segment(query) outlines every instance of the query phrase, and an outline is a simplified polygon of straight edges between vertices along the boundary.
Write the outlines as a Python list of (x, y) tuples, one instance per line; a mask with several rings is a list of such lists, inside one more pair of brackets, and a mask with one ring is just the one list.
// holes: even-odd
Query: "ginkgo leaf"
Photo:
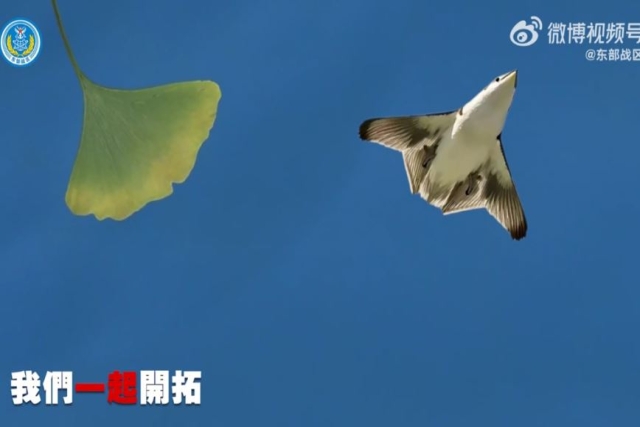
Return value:
[(189, 81), (136, 90), (121, 90), (104, 87), (89, 80), (80, 69), (71, 50), (57, 9), (56, 0), (52, 2), (59, 29), (69, 57), (80, 82), (84, 98), (84, 118), (80, 143), (66, 193), (66, 204), (75, 215), (93, 215), (99, 220), (110, 218), (116, 220), (124, 220), (150, 202), (165, 198), (173, 192), (173, 184), (184, 182), (194, 167), (199, 150), (208, 136), (215, 121), (221, 93), (218, 85), (211, 81)]

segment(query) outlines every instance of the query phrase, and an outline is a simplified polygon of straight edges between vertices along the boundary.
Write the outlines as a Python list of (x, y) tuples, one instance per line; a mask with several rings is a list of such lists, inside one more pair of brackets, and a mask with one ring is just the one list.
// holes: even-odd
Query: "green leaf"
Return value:
[(66, 194), (66, 204), (75, 215), (93, 215), (99, 220), (110, 218), (116, 220), (124, 220), (150, 202), (165, 198), (173, 192), (173, 183), (181, 183), (185, 181), (194, 167), (199, 149), (208, 137), (215, 120), (221, 93), (218, 85), (211, 81), (194, 81), (177, 83), (136, 90), (120, 90), (103, 87), (90, 81), (80, 70), (72, 53), (57, 9), (56, 0), (52, 1), (60, 32), (74, 69), (80, 81), (84, 97), (84, 119), (80, 144)]

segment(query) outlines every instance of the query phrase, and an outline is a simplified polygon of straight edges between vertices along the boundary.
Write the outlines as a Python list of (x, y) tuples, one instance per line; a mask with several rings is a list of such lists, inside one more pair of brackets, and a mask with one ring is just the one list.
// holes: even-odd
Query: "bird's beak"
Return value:
[(505, 80), (513, 81), (513, 84), (514, 90), (517, 86), (517, 70), (510, 71), (507, 75)]

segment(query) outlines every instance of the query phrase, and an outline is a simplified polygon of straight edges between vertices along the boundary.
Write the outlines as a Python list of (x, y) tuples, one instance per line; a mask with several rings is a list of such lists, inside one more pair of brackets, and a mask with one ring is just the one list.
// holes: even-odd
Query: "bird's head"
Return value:
[(513, 70), (497, 77), (490, 82), (476, 97), (487, 103), (492, 105), (494, 108), (507, 110), (510, 106), (517, 86), (517, 70)]
[(471, 128), (475, 131), (481, 131), (497, 135), (502, 131), (507, 114), (512, 102), (517, 83), (517, 69), (501, 75), (495, 78), (481, 91), (461, 109), (460, 116), (467, 116), (459, 118), (467, 124), (463, 127)]

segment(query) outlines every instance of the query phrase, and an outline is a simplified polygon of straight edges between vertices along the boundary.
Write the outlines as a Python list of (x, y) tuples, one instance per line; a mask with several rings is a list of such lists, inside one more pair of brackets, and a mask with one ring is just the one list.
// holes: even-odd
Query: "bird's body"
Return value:
[(511, 177), (502, 146), (501, 134), (516, 86), (517, 75), (515, 71), (498, 77), (463, 107), (455, 111), (428, 115), (369, 119), (360, 126), (360, 139), (379, 143), (402, 153), (411, 191), (442, 210), (444, 215), (473, 209), (486, 208), (510, 233), (514, 239), (519, 240), (526, 236), (527, 224), (521, 204)]
[(445, 186), (450, 186), (466, 178), (470, 172), (480, 168), (488, 156), (494, 143), (487, 144), (487, 140), (466, 138), (459, 135), (453, 139), (450, 132), (447, 133), (438, 147), (437, 154), (432, 163), (428, 174), (432, 181), (436, 181)]

